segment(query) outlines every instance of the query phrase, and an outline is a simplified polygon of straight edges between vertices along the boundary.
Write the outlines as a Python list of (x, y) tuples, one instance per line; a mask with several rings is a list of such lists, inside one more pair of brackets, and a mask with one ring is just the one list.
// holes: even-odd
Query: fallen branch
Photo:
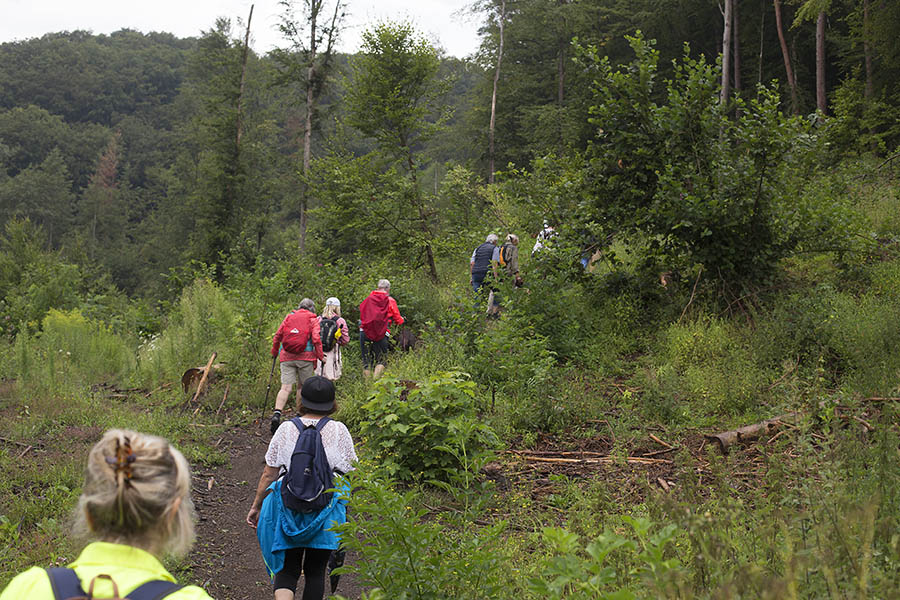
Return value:
[(226, 383), (226, 387), (224, 395), (222, 400), (215, 414), (217, 416), (218, 416), (227, 399), (230, 385)]
[(25, 443), (18, 442), (4, 437), (0, 437), (0, 441), (6, 442), (7, 443), (16, 445), (22, 447), (28, 447), (29, 445)]
[(797, 413), (790, 413), (758, 423), (746, 426), (733, 430), (720, 433), (713, 435), (704, 435), (706, 439), (717, 442), (723, 454), (727, 453), (730, 447), (735, 444), (750, 441), (758, 438), (766, 434), (771, 434), (778, 430), (781, 426), (786, 425), (785, 420), (792, 420), (797, 417)]
[(629, 464), (672, 464), (672, 460), (638, 457), (630, 457), (620, 458), (608, 456), (602, 456), (594, 458), (586, 458), (582, 459), (570, 458), (563, 458), (536, 456), (522, 456), (527, 461), (534, 462), (558, 463), (587, 465), (590, 464), (615, 464), (623, 461)]
[(857, 421), (864, 426), (864, 427), (868, 432), (872, 432), (876, 429), (869, 423), (863, 419), (857, 416), (853, 416), (852, 418)]
[(565, 457), (569, 456), (584, 457), (609, 457), (609, 455), (603, 453), (587, 451), (542, 451), (520, 450), (509, 450), (502, 452), (505, 453), (516, 454), (524, 456), (536, 456)]
[(204, 390), (209, 375), (210, 369), (218, 353), (214, 352), (213, 353), (203, 370), (196, 392), (187, 405), (193, 404), (199, 397)]
[(168, 388), (172, 386), (171, 382), (167, 382), (158, 387), (157, 388), (146, 393), (144, 395), (145, 398), (149, 398), (152, 395), (157, 392)]
[(657, 456), (663, 454), (669, 453), (678, 449), (675, 447), (670, 447), (668, 448), (644, 454), (643, 457), (647, 458)]
[(657, 481), (657, 482), (664, 491), (669, 492), (670, 490), (670, 486), (668, 482), (663, 478), (658, 476)]
[(674, 447), (673, 446), (667, 443), (656, 436), (652, 434), (649, 434), (649, 437), (654, 441), (667, 448), (671, 449)]

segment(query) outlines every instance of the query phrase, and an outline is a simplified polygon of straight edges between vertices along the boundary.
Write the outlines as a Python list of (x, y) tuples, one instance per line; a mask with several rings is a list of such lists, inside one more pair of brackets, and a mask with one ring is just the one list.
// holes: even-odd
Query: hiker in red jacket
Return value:
[(381, 279), (378, 283), (377, 289), (372, 291), (368, 297), (360, 304), (360, 345), (365, 377), (370, 376), (371, 370), (374, 363), (374, 375), (377, 379), (385, 368), (384, 357), (389, 349), (388, 338), (390, 333), (388, 328), (391, 322), (402, 325), (404, 320), (400, 313), (395, 299), (389, 295), (390, 283), (387, 279)]
[(294, 384), (297, 388), (297, 410), (300, 411), (301, 391), (302, 385), (305, 380), (315, 375), (317, 360), (323, 360), (324, 356), (317, 317), (313, 300), (304, 297), (296, 310), (287, 315), (281, 324), (273, 339), (271, 354), (274, 357), (280, 353), (281, 386), (276, 398), (275, 410), (271, 419), (270, 428), (273, 435), (281, 421), (281, 414)]

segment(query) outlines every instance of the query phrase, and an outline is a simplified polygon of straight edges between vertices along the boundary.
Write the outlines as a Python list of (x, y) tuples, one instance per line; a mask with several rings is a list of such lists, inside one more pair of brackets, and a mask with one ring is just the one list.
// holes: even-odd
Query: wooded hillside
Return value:
[[(203, 480), (194, 481), (203, 519), (197, 553), (169, 564), (185, 580), (207, 585), (217, 598), (243, 598), (269, 584), (260, 565), (259, 580), (241, 581), (229, 561), (247, 566), (247, 524), (209, 518), (224, 505), (232, 518), (254, 484), (243, 470), (215, 483), (257, 436), (266, 440), (277, 381), (269, 349), (282, 317), (308, 297), (321, 314), (326, 298), (337, 297), (350, 329), (335, 417), (349, 426), (361, 458), (345, 536), (353, 558), (347, 567), (364, 598), (896, 598), (900, 577), (900, 418), (900, 188), (896, 180), (900, 131), (900, 3), (880, 0), (474, 0), (482, 45), (471, 58), (448, 58), (408, 22), (371, 23), (356, 55), (336, 53), (342, 2), (285, 2), (282, 48), (260, 57), (248, 45), (244, 23), (210, 15), (210, 28), (198, 38), (178, 39), (168, 34), (63, 32), (0, 46), (0, 587), (30, 565), (66, 564), (78, 549), (66, 522), (80, 492), (84, 453), (107, 427), (126, 427), (164, 435), (181, 448)], [(364, 378), (358, 340), (359, 304), (382, 278), (388, 278), (414, 348), (390, 353), (384, 378)], [(517, 241), (518, 273), (504, 264), (475, 292), (469, 258), (490, 234)]]

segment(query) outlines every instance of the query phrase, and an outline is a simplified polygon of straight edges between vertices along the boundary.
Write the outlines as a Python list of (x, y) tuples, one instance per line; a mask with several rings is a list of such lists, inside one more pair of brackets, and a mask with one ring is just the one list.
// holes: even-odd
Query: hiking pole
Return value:
[(270, 391), (271, 385), (271, 381), (273, 376), (278, 355), (273, 356), (272, 366), (268, 380), (267, 385), (265, 398), (260, 418), (260, 423), (261, 425), (265, 415), (266, 408), (268, 405), (268, 396)]

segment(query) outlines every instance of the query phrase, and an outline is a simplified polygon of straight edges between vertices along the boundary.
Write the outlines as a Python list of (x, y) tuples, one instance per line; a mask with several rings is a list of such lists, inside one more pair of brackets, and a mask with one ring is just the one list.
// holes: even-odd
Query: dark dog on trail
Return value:
[(415, 333), (410, 328), (403, 328), (399, 335), (398, 344), (399, 348), (405, 351), (410, 351), (416, 346), (418, 339)]

